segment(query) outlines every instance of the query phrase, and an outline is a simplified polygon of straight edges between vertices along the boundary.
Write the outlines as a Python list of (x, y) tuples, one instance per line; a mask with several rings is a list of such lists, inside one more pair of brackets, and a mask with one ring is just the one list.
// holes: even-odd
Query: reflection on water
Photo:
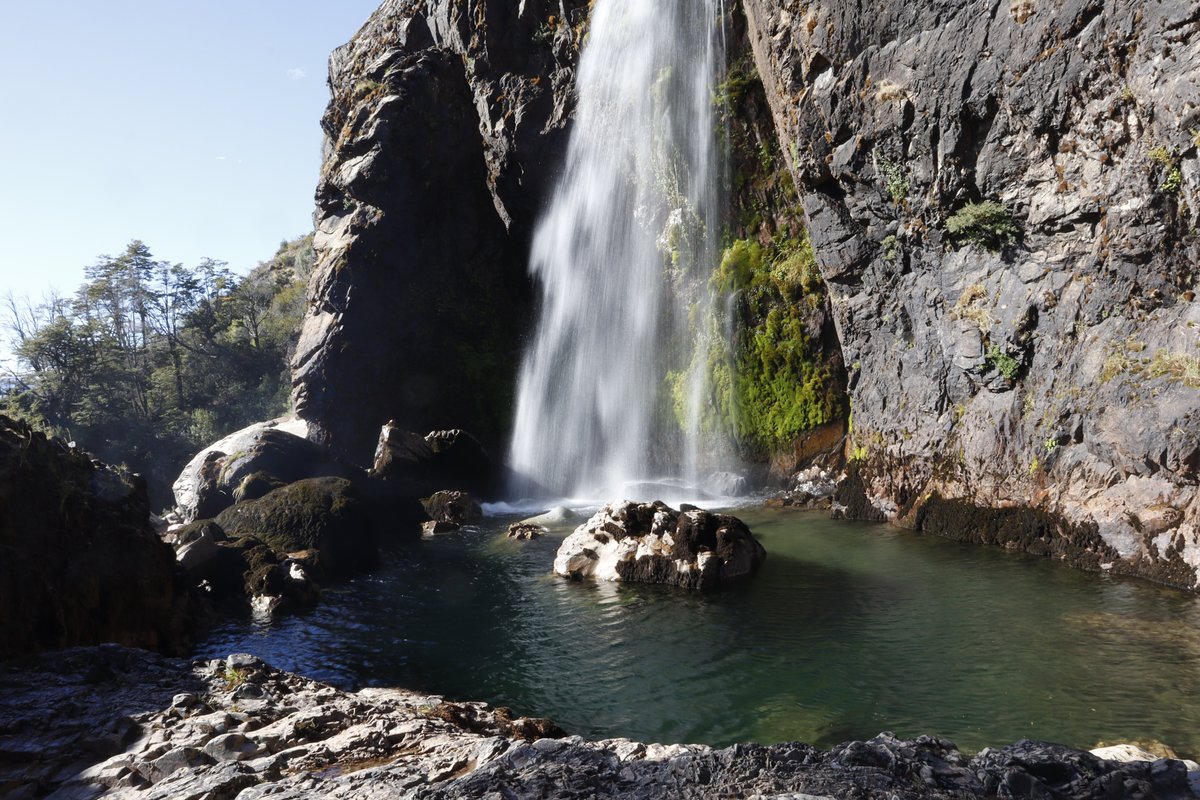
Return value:
[(936, 732), (972, 749), (1029, 736), (1089, 747), (1100, 741), (1158, 740), (1186, 755), (1200, 753), (1200, 600), (1138, 581), (1084, 574), (1045, 560), (915, 535), (883, 526), (833, 522), (814, 514), (744, 508), (739, 510), (770, 554), (756, 579), (707, 596), (658, 587), (570, 583), (549, 574), (562, 531), (528, 543), (503, 538), (505, 519), (393, 551), (382, 571), (327, 594), (323, 605), (309, 615), (263, 624), (241, 622), (220, 628), (201, 648), (205, 656), (250, 651), (280, 666), (345, 686), (397, 685), (511, 706), (521, 713), (550, 716), (569, 730), (591, 736), (713, 743), (803, 741), (826, 745), (891, 729), (902, 736)]

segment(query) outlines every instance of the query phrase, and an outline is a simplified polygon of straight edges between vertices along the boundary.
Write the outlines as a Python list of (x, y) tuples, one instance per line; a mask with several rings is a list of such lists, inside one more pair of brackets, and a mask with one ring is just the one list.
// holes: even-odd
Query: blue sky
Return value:
[(132, 238), (143, 239), (158, 258), (192, 265), (205, 256), (227, 261), (239, 273), (272, 256), (280, 241), (309, 231), (322, 141), (318, 122), (326, 102), (326, 58), (333, 48), (351, 38), (380, 0), (68, 0), (50, 3), (0, 0), (0, 215), (5, 233), (0, 252), (0, 297), (10, 291), (37, 300), (51, 287), (70, 294), (83, 279), (83, 268), (102, 254), (118, 254)]

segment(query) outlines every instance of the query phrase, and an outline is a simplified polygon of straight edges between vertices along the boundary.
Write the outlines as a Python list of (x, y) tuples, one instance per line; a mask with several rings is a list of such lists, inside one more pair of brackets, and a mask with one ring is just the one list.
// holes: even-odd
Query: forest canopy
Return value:
[(288, 368), (304, 307), (306, 282), (313, 265), (312, 236), (282, 243), (276, 254), (242, 278), (223, 262), (205, 258), (192, 267), (156, 259), (147, 244), (134, 239), (119, 256), (102, 256), (84, 270), (85, 280), (71, 296), (50, 295), (38, 304), (8, 295), (0, 312), (17, 362), (0, 397), (0, 411), (67, 439), (111, 463), (121, 463), (146, 476), (155, 505), (170, 505), (170, 484), (192, 454), (218, 438), (252, 422), (277, 417), (288, 410), (290, 379)]

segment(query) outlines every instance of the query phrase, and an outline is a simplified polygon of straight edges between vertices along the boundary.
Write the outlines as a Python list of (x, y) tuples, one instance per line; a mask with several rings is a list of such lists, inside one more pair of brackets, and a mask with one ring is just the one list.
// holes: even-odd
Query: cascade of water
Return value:
[(694, 479), (705, 447), (700, 446), (700, 408), (707, 391), (707, 346), (702, 339), (710, 302), (707, 276), (715, 264), (722, 212), (721, 173), (724, 163), (716, 134), (713, 93), (724, 68), (722, 0), (597, 0), (578, 74), (578, 106), (563, 175), (532, 242), (531, 269), (544, 291), (539, 323), (520, 374), (511, 462), (515, 470), (557, 494), (612, 498), (631, 482), (662, 473)]

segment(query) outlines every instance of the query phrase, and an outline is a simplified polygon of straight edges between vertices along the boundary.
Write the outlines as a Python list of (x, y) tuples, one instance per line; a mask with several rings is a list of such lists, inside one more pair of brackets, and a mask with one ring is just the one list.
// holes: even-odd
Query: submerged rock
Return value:
[(571, 578), (666, 584), (695, 589), (711, 589), (727, 582), (753, 574), (765, 558), (765, 551), (746, 526), (736, 517), (699, 510), (675, 511), (661, 502), (635, 503), (626, 501), (607, 505), (565, 539), (558, 551), (554, 564), (555, 573)]
[(520, 540), (531, 540), (545, 535), (548, 531), (545, 527), (527, 521), (510, 524), (505, 535), (509, 538)]
[(549, 528), (568, 525), (581, 519), (581, 515), (565, 506), (556, 506), (541, 514), (521, 520), (519, 524), (526, 524)]
[(460, 525), (454, 522), (443, 520), (431, 520), (421, 524), (422, 535), (428, 537), (440, 534), (453, 532), (460, 529)]
[(746, 477), (734, 473), (721, 471), (713, 473), (706, 477), (702, 487), (704, 492), (719, 497), (740, 497), (746, 495), (750, 489)]

